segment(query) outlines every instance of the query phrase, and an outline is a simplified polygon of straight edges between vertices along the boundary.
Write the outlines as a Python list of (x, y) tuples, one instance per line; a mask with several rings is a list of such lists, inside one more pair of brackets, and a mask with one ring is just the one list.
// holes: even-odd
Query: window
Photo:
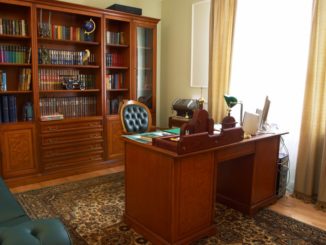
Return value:
[(209, 50), (209, 27), (210, 5), (210, 0), (206, 0), (198, 2), (192, 4), (192, 27), (191, 50), (191, 87), (208, 87), (208, 64), (209, 58), (208, 54)]
[[(238, 0), (233, 46), (230, 88), (230, 93), (240, 99), (244, 105), (244, 111), (255, 112), (256, 108), (262, 108), (266, 94), (271, 99), (271, 105), (268, 117), (268, 122), (277, 124), (280, 129), (290, 131), (289, 135), (285, 136), (285, 142), (289, 150), (291, 163), (290, 170), (290, 185), (294, 180), (294, 173), (300, 130), (302, 108), (307, 69), (312, 7), (312, 0)], [(232, 111), (233, 116), (239, 115), (237, 111)]]

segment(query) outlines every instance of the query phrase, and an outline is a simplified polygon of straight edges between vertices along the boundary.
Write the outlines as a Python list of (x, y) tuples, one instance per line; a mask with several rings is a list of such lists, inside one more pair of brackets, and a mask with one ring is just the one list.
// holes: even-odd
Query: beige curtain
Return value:
[(294, 196), (309, 201), (316, 202), (319, 207), (325, 210), (326, 198), (326, 75), (326, 0), (315, 0), (313, 8), (313, 18), (307, 78), (302, 121), (297, 165), (294, 192)]
[(237, 0), (211, 0), (210, 39), (209, 75), (208, 104), (208, 110), (215, 122), (221, 122), (227, 113), (227, 107), (223, 95), (229, 91), (229, 82), (231, 61), (233, 33)]

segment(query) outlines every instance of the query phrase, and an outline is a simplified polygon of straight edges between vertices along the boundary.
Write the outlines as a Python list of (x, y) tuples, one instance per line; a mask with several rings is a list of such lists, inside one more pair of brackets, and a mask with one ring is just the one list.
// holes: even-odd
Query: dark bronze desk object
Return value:
[(182, 125), (180, 131), (180, 135), (158, 137), (153, 139), (153, 145), (175, 152), (178, 154), (184, 154), (196, 151), (203, 150), (224, 145), (234, 143), (242, 140), (244, 132), (241, 127), (231, 128), (227, 129), (223, 129), (220, 134), (214, 134), (214, 122), (212, 118), (209, 118), (208, 112), (205, 110), (195, 110), (193, 117), (188, 123)]

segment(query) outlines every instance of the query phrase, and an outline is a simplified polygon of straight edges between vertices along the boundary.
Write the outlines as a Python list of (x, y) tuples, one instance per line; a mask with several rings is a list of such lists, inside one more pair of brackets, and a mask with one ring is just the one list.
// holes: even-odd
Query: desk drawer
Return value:
[(225, 148), (218, 150), (215, 154), (215, 158), (217, 162), (220, 162), (225, 161), (243, 156), (253, 154), (255, 153), (255, 143), (253, 142), (251, 143), (241, 144), (230, 147)]

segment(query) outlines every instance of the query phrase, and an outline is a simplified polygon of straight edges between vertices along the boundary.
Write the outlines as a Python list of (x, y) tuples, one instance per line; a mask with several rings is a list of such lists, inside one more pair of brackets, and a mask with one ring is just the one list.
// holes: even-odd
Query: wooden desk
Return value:
[(126, 223), (141, 234), (155, 245), (166, 244), (188, 244), (205, 236), (210, 236), (214, 234), (216, 228), (213, 221), (214, 217), (214, 206), (215, 200), (248, 214), (253, 214), (261, 208), (272, 203), (277, 200), (276, 191), (277, 161), (281, 134), (263, 135), (232, 144), (182, 155), (177, 154), (149, 144), (142, 144), (125, 138), (125, 181), (126, 199), (124, 219)]

